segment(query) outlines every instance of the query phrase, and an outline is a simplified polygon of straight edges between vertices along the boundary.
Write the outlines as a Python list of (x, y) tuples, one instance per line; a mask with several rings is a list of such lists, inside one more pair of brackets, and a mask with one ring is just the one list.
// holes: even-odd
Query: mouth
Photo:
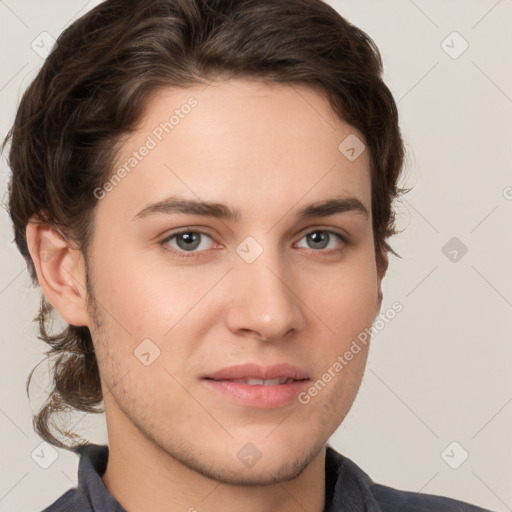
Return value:
[(273, 386), (292, 383), (296, 381), (296, 379), (284, 377), (280, 378), (268, 379), (250, 378), (242, 379), (237, 379), (229, 380), (232, 382), (241, 383), (253, 386), (258, 385), (269, 386)]
[[(284, 384), (288, 380), (302, 380), (309, 379), (309, 375), (305, 371), (298, 367), (287, 363), (282, 363), (270, 365), (263, 365), (256, 363), (246, 363), (227, 367), (202, 376), (202, 378), (216, 380), (244, 381), (246, 383), (257, 385), (271, 385)], [(269, 384), (264, 383), (269, 382)]]
[(295, 366), (287, 364), (278, 364), (270, 366), (266, 366), (250, 363), (225, 368), (207, 375), (201, 378), (207, 387), (223, 399), (253, 408), (264, 409), (273, 409), (285, 406), (296, 400), (297, 396), (307, 385), (310, 379), (307, 373)]

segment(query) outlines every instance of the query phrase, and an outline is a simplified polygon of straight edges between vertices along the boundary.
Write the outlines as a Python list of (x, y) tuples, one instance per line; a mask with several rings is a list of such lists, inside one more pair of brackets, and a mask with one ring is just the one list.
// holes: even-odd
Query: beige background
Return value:
[[(342, 0), (330, 2), (338, 11), (373, 37), (383, 53), (386, 80), (397, 99), (408, 153), (406, 185), (415, 187), (399, 205), (401, 233), (392, 243), (404, 260), (392, 257), (384, 288), (384, 311), (397, 300), (404, 310), (375, 337), (364, 381), (353, 409), (330, 443), (361, 466), (375, 481), (409, 491), (446, 495), (503, 512), (512, 510), (512, 349), (510, 341), (512, 322), (512, 68), (509, 61), (512, 44), (512, 0), (396, 0), (392, 1)], [(39, 511), (76, 483), (77, 456), (57, 449), (55, 461), (45, 470), (30, 457), (41, 441), (32, 431), (31, 414), (41, 403), (49, 366), (41, 363), (33, 385), (30, 403), (24, 388), (29, 371), (42, 359), (44, 344), (36, 339), (34, 317), (38, 310), (39, 290), (31, 287), (25, 265), (14, 246), (6, 206), (6, 188), (9, 172), (2, 160), (0, 225), (2, 263), (0, 268), (1, 364), (0, 426), (1, 432), (0, 511)], [(80, 0), (0, 0), (0, 135), (2, 139), (11, 124), (19, 98), (43, 61), (30, 45), (44, 31), (55, 37), (72, 21), (99, 2)], [(69, 422), (93, 442), (107, 442), (103, 418), (75, 416)], [(441, 250), (453, 236), (469, 250), (454, 262), (453, 247)], [(466, 451), (470, 456), (457, 470), (447, 465), (460, 463)]]

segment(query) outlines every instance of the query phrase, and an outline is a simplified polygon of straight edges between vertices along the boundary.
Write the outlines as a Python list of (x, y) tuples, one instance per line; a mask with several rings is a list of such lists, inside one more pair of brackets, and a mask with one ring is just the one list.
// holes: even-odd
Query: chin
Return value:
[(190, 469), (208, 478), (228, 485), (245, 486), (267, 486), (292, 480), (298, 477), (319, 454), (326, 444), (321, 442), (304, 444), (281, 443), (276, 447), (268, 438), (265, 443), (252, 442), (236, 443), (236, 446), (230, 443), (221, 452), (204, 449), (199, 452), (196, 447), (189, 446), (190, 450), (184, 450), (183, 444), (180, 450), (166, 450), (169, 455)]
[(317, 454), (313, 453), (306, 456), (296, 454), (292, 457), (288, 454), (287, 460), (281, 460), (278, 464), (274, 461), (264, 460), (264, 456), (251, 467), (244, 467), (244, 464), (237, 459), (234, 464), (232, 460), (225, 465), (223, 462), (206, 467), (195, 466), (191, 468), (207, 477), (228, 485), (247, 486), (266, 486), (288, 481), (298, 477), (307, 467)]

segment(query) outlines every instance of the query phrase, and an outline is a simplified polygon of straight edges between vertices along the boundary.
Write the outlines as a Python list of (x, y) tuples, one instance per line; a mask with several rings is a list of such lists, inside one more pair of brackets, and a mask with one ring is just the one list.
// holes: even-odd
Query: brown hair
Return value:
[[(134, 130), (150, 94), (160, 87), (184, 87), (201, 84), (219, 77), (237, 77), (308, 86), (325, 95), (335, 113), (363, 134), (371, 159), (373, 229), (378, 266), (383, 264), (381, 250), (394, 252), (385, 239), (396, 232), (392, 202), (403, 190), (396, 186), (403, 163), (404, 151), (399, 129), (397, 109), (390, 91), (381, 79), (382, 63), (378, 48), (365, 33), (342, 18), (332, 7), (320, 0), (107, 0), (76, 21), (60, 35), (55, 48), (22, 98), (14, 124), (4, 143), (11, 142), (9, 156), (12, 178), (9, 184), (9, 209), (14, 228), (15, 243), (25, 259), (34, 285), (39, 283), (28, 249), (25, 233), (28, 221), (33, 214), (59, 231), (84, 254), (87, 269), (87, 253), (93, 232), (96, 198), (93, 191), (108, 179), (122, 137)], [(57, 356), (53, 369), (53, 388), (42, 408), (34, 418), (34, 428), (43, 439), (59, 447), (71, 448), (54, 436), (49, 427), (54, 413), (69, 411), (101, 412), (102, 394), (99, 373), (90, 332), (87, 327), (70, 325), (62, 332), (52, 336), (46, 327), (55, 311), (42, 293), (39, 320), (40, 339), (49, 344), (48, 356)], [(77, 435), (55, 427), (71, 441)], [(27, 382), (27, 391), (33, 371)]]

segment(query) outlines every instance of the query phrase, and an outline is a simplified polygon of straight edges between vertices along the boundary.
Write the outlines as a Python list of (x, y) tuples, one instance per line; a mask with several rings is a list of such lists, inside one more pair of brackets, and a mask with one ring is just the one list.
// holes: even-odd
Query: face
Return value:
[(98, 200), (89, 260), (94, 298), (90, 325), (101, 372), (109, 437), (136, 433), (172, 458), (209, 477), (230, 483), (264, 484), (296, 477), (320, 452), (351, 407), (363, 375), (368, 346), (360, 343), (349, 359), (344, 356), (362, 331), (370, 327), (379, 309), (380, 280), (376, 265), (372, 228), (370, 165), (367, 151), (350, 160), (337, 147), (349, 136), (363, 137), (333, 114), (327, 101), (316, 92), (303, 88), (235, 80), (186, 89), (165, 89), (150, 100), (138, 130), (124, 140), (113, 172), (118, 174), (96, 192)]

